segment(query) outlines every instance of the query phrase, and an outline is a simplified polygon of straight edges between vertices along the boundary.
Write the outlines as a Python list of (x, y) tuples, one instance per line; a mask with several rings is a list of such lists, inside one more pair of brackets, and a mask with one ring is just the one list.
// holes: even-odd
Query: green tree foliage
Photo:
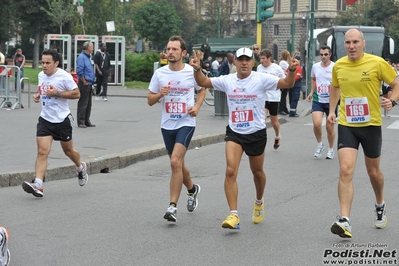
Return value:
[(170, 4), (164, 0), (159, 1), (149, 1), (138, 7), (133, 13), (132, 17), (135, 31), (139, 34), (141, 38), (152, 41), (155, 46), (158, 50), (162, 49), (165, 45), (170, 36), (177, 35), (181, 33), (182, 21), (177, 14), (175, 8)]
[(125, 60), (125, 66), (126, 64), (125, 73), (125, 77), (126, 81), (138, 81), (149, 82), (151, 78), (153, 73), (154, 63), (155, 62), (159, 61), (159, 54), (155, 52), (147, 52), (142, 54), (138, 54), (126, 53)]
[[(212, 37), (218, 37), (218, 19), (219, 13), (218, 15), (219, 5), (218, 7), (219, 0), (208, 0), (203, 3), (203, 8), (205, 13), (204, 17), (198, 26), (197, 31), (198, 35), (203, 38)], [(231, 22), (231, 10), (230, 6), (227, 1), (220, 1), (220, 36), (223, 36), (223, 32), (230, 30)]]
[(196, 42), (196, 39), (199, 34), (196, 31), (197, 26), (202, 18), (197, 14), (192, 5), (192, 2), (188, 2), (187, 0), (172, 0), (177, 14), (182, 21), (182, 25), (185, 25), (181, 29), (180, 35), (186, 42), (189, 48), (191, 44)]
[(59, 27), (59, 33), (62, 34), (62, 29), (64, 24), (69, 22), (74, 18), (75, 14), (74, 15), (75, 8), (73, 4), (69, 1), (61, 0), (46, 0), (46, 1), (48, 5), (43, 7), (42, 5), (41, 9), (48, 15), (55, 25)]
[[(385, 28), (386, 34), (390, 36), (395, 42), (395, 54), (399, 49), (399, 20), (398, 16), (399, 10), (399, 3), (394, 0), (370, 0), (363, 2), (359, 1), (352, 5), (348, 7), (346, 11), (341, 11), (335, 20), (335, 25), (354, 25), (381, 26)], [(397, 54), (390, 59), (395, 58), (395, 60), (399, 60)]]

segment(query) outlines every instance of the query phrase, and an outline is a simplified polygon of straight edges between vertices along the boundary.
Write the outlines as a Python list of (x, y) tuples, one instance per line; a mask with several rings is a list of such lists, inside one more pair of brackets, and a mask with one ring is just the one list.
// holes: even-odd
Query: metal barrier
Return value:
[[(16, 66), (0, 65), (0, 98), (3, 98), (3, 100), (0, 104), (0, 108), (5, 108), (3, 107), (14, 109), (18, 106), (21, 108), (22, 107), (20, 99), (21, 99), (21, 85), (22, 79), (20, 78), (21, 74), (20, 68)], [(20, 80), (20, 82), (15, 82), (16, 80)], [(16, 100), (13, 104), (12, 100)]]
[[(28, 77), (24, 77), (20, 79), (20, 85), (22, 85), (22, 82), (25, 80), (29, 81), (28, 82), (28, 108), (30, 108), (31, 104), (31, 94), (30, 79)], [(24, 108), (22, 104), (22, 93), (21, 95), (21, 100), (20, 98), (21, 104), (21, 108)], [(25, 85), (26, 87), (26, 84)]]

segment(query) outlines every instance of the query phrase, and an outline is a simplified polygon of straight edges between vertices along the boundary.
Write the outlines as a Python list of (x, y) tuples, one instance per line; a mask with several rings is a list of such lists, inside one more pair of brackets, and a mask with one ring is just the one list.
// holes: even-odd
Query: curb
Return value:
[[(88, 166), (88, 174), (94, 174), (101, 173), (101, 170), (107, 168), (111, 171), (112, 170), (125, 168), (138, 162), (149, 160), (162, 156), (167, 155), (167, 151), (163, 144), (159, 144), (146, 148), (126, 150), (120, 153), (117, 153), (105, 155), (86, 162)], [(27, 172), (15, 172), (0, 174), (0, 187), (20, 186), (25, 181), (30, 181), (35, 175), (35, 171), (29, 171)], [(56, 167), (47, 169), (46, 173), (45, 182), (49, 181), (76, 178), (76, 170), (75, 165), (71, 164), (69, 165)], [(202, 135), (194, 137), (191, 141), (188, 149), (193, 149), (204, 146), (219, 143), (224, 141), (225, 133), (220, 134)], [(279, 118), (279, 123), (282, 124), (287, 123), (286, 118)], [(266, 128), (272, 127), (271, 122), (270, 121), (266, 123)]]

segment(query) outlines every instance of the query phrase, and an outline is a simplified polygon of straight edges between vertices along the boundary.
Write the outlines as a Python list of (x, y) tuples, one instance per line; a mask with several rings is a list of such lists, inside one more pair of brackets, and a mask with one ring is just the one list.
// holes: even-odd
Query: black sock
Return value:
[(188, 193), (192, 194), (196, 192), (196, 188), (194, 184), (193, 187), (193, 188), (189, 190), (188, 189)]
[(170, 206), (176, 207), (178, 205), (176, 203), (172, 202), (170, 202)]

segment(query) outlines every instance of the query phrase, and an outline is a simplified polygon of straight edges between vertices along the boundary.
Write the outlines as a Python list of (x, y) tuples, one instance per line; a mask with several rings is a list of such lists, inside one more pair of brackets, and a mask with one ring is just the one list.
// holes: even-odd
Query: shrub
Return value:
[(126, 53), (125, 60), (126, 67), (125, 70), (125, 81), (138, 81), (149, 82), (153, 74), (154, 62), (159, 62), (159, 57), (158, 53), (154, 52), (146, 52), (142, 54), (138, 54)]

